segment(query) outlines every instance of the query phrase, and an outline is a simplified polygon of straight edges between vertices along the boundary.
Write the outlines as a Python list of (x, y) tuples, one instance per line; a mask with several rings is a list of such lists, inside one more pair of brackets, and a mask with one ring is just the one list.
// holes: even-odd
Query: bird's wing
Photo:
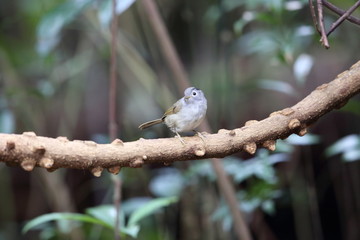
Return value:
[(164, 114), (163, 117), (164, 118), (169, 115), (175, 114), (179, 112), (181, 108), (182, 104), (181, 105), (181, 100), (179, 100), (168, 109), (167, 110)]

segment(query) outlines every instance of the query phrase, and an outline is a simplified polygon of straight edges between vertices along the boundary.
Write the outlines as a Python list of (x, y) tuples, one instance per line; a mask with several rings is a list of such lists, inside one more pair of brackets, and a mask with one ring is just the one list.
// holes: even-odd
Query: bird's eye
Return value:
[(197, 94), (195, 91), (191, 94), (194, 96), (198, 95)]

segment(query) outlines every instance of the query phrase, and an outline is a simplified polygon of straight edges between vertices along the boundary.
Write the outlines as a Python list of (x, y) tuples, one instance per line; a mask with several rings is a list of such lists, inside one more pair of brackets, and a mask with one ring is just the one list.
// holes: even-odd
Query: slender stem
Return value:
[(114, 239), (116, 240), (120, 240), (120, 238), (121, 238), (119, 233), (120, 227), (120, 218), (121, 200), (121, 196), (122, 182), (120, 176), (118, 176), (112, 175), (112, 179), (114, 184), (114, 193), (113, 200), (116, 212), (115, 220), (114, 235)]
[(232, 215), (234, 223), (234, 231), (236, 232), (238, 239), (245, 240), (251, 240), (252, 238), (247, 224), (239, 208), (239, 204), (235, 194), (235, 190), (230, 180), (225, 171), (222, 163), (220, 159), (215, 159), (211, 159), (211, 163), (215, 172), (216, 172), (218, 184), (221, 191), (228, 205)]
[(178, 88), (181, 94), (182, 94), (183, 89), (187, 88), (189, 85), (188, 77), (184, 68), (170, 38), (169, 34), (166, 29), (165, 25), (161, 17), (157, 7), (153, 0), (143, 0), (142, 2), (145, 7), (147, 15), (150, 21), (149, 21), (154, 31), (159, 42), (159, 45), (168, 64), (175, 77), (175, 81), (178, 85)]
[(313, 3), (313, 0), (309, 0), (309, 2), (310, 10), (313, 22), (315, 27), (319, 34), (321, 34), (321, 31), (320, 31), (316, 16), (315, 7)]
[[(116, 139), (118, 130), (118, 126), (116, 122), (116, 111), (117, 107), (116, 103), (117, 97), (117, 73), (116, 75), (117, 68), (116, 45), (118, 33), (117, 32), (117, 23), (116, 8), (117, 0), (112, 0), (112, 10), (111, 33), (111, 53), (110, 72), (109, 95), (109, 138), (112, 140)], [(114, 176), (112, 178), (114, 186), (114, 206), (116, 210), (115, 222), (114, 233), (114, 240), (120, 240), (120, 236), (119, 232), (120, 226), (120, 217), (121, 195), (121, 185), (122, 185), (120, 177)]]
[(116, 139), (118, 128), (116, 121), (116, 98), (117, 100), (116, 91), (116, 82), (117, 84), (116, 77), (117, 79), (116, 72), (117, 61), (116, 54), (117, 29), (116, 6), (116, 0), (112, 0), (113, 6), (112, 14), (111, 31), (111, 55), (110, 70), (109, 93), (109, 138), (112, 140)]
[(317, 0), (318, 19), (318, 23), (320, 28), (321, 36), (321, 40), (320, 40), (325, 47), (326, 48), (328, 49), (330, 47), (328, 41), (324, 24), (323, 11), (323, 9), (322, 0)]

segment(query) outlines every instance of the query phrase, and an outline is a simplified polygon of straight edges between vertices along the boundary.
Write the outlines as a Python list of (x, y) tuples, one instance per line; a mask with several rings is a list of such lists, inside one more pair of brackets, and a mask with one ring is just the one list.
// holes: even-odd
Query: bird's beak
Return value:
[(187, 100), (191, 98), (191, 96), (186, 96), (184, 97), (186, 101)]

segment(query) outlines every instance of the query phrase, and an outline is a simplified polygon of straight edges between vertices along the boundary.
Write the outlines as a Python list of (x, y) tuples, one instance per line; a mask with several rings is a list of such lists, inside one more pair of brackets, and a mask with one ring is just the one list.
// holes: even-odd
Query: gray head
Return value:
[(184, 92), (184, 98), (187, 103), (191, 102), (202, 101), (206, 100), (206, 99), (202, 91), (201, 90), (194, 87), (188, 87)]

